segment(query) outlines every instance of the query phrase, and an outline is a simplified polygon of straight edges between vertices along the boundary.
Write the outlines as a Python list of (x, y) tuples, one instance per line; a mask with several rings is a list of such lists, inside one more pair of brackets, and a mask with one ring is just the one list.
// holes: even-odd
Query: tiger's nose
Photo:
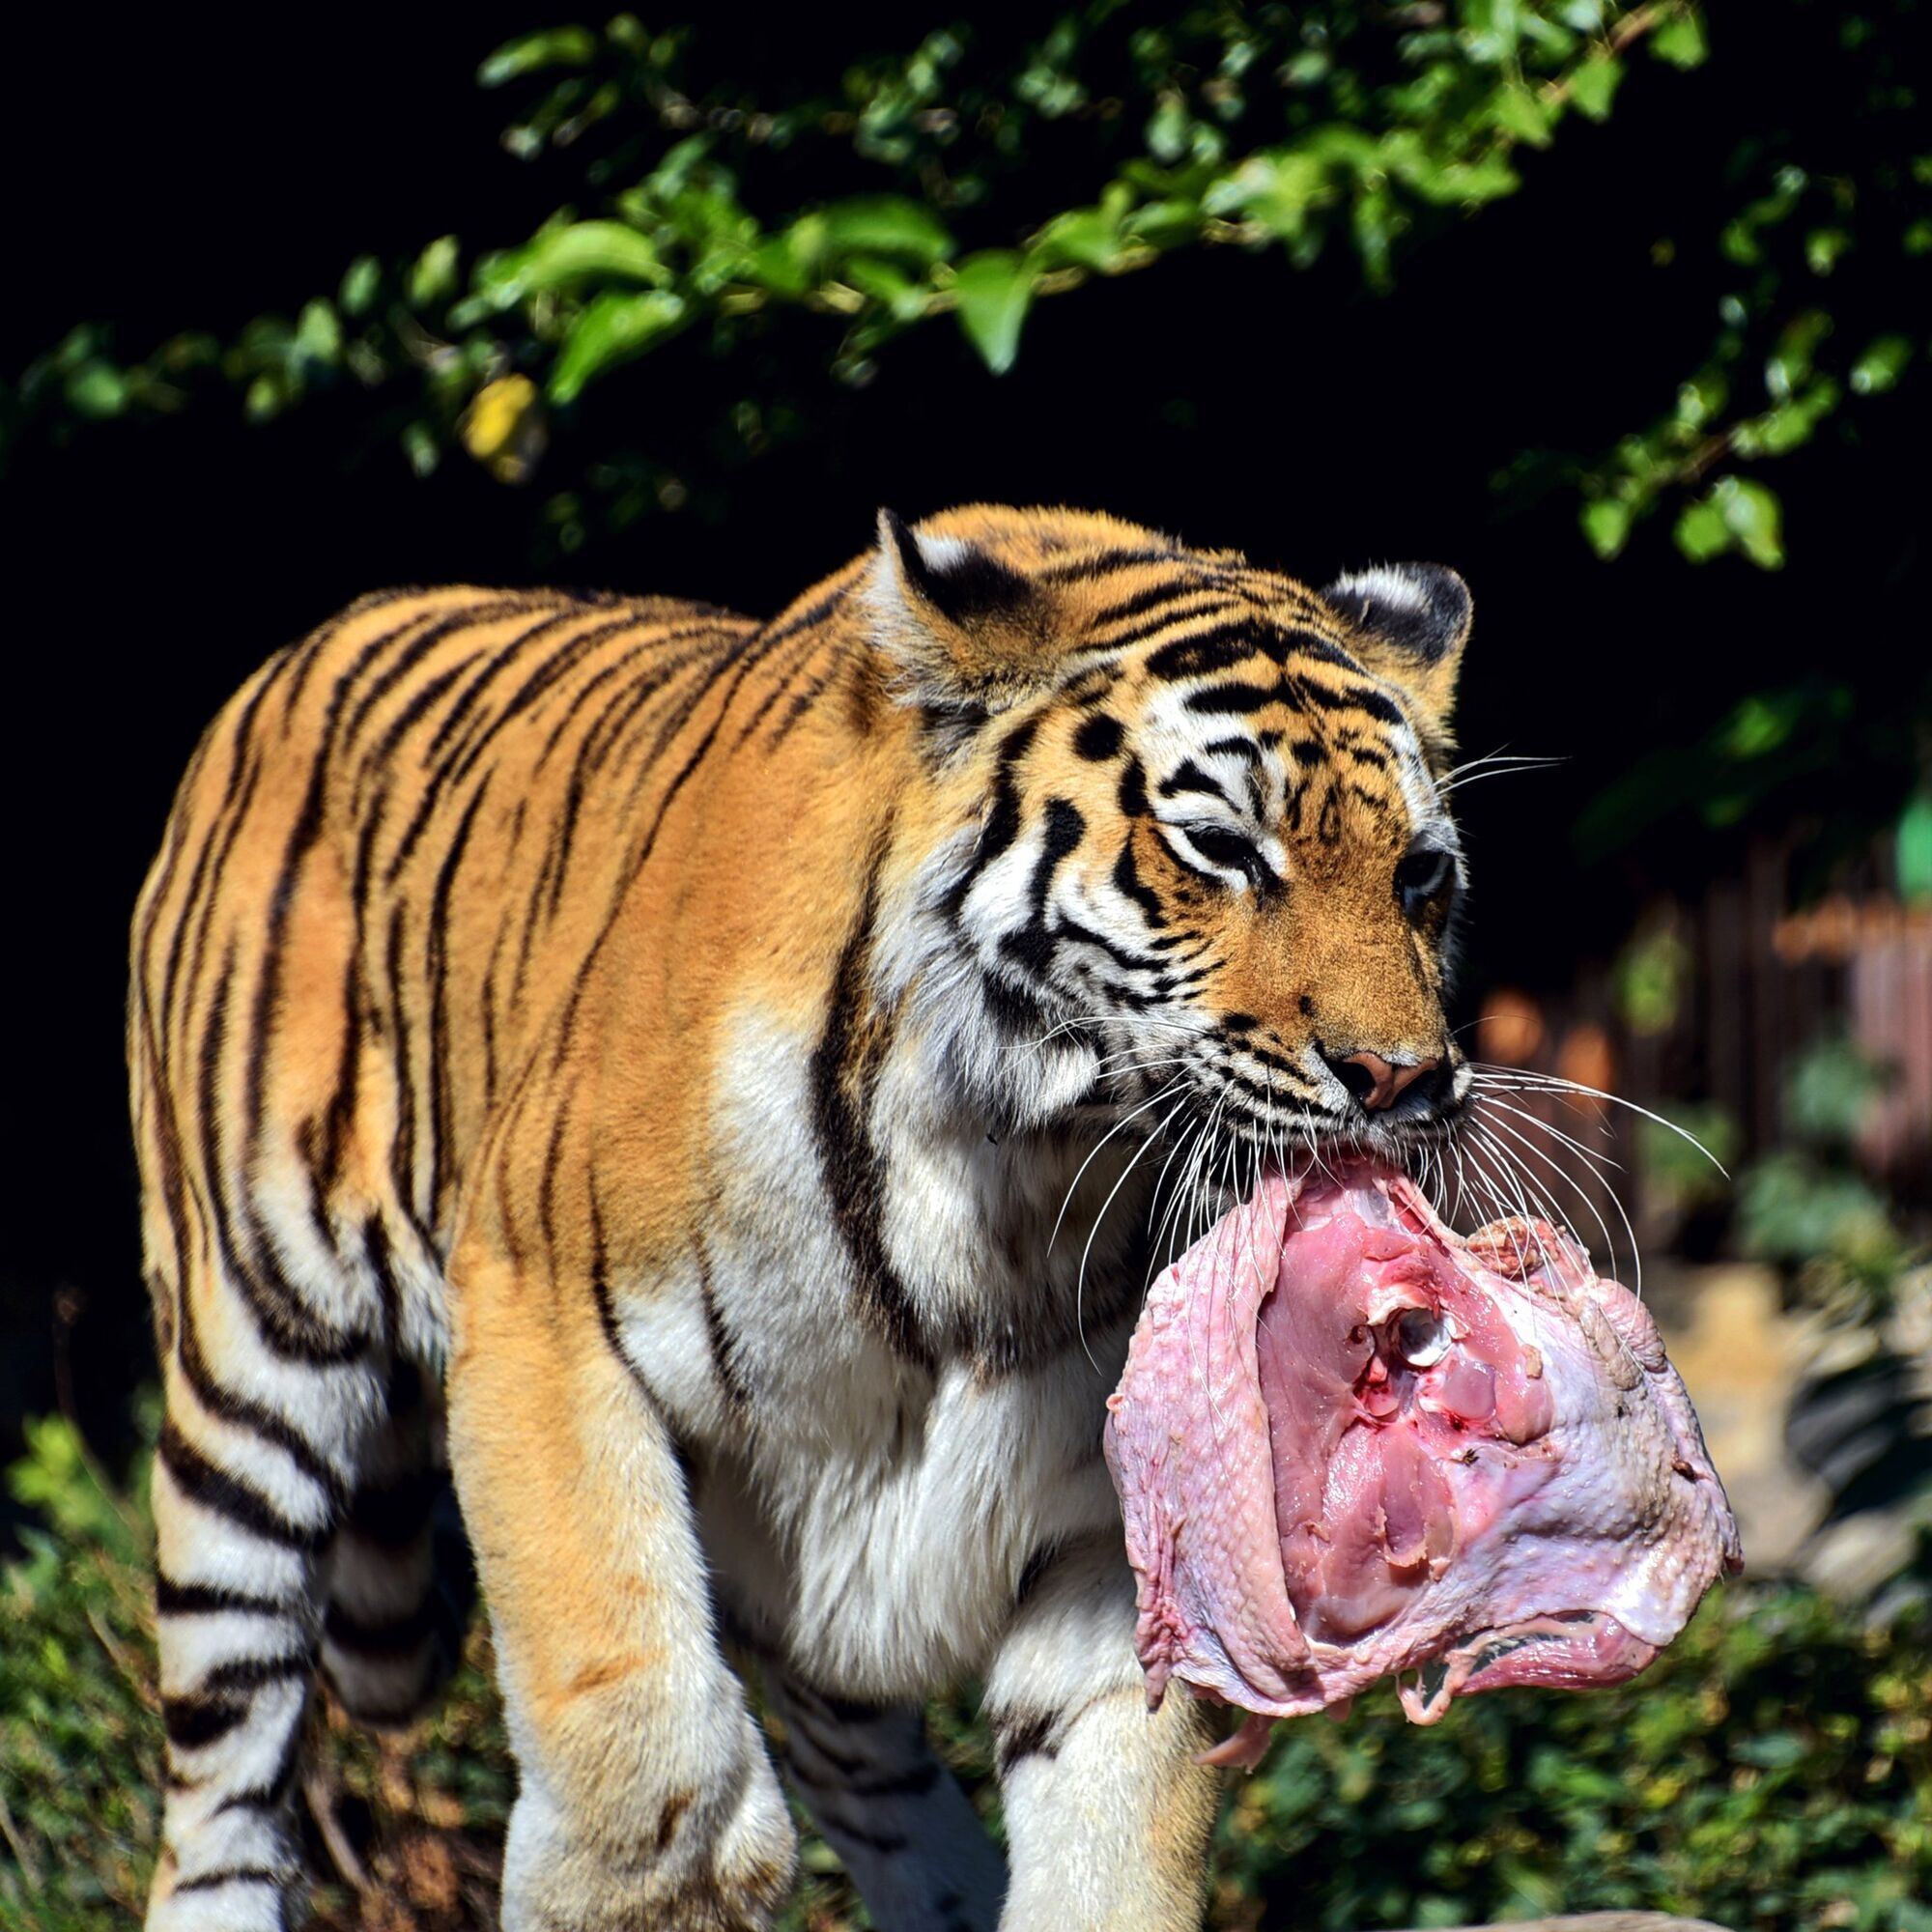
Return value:
[(1322, 1056), (1347, 1090), (1363, 1107), (1373, 1111), (1386, 1109), (1416, 1080), (1436, 1070), (1442, 1065), (1438, 1056), (1407, 1065), (1396, 1065), (1369, 1051), (1359, 1051), (1344, 1056)]

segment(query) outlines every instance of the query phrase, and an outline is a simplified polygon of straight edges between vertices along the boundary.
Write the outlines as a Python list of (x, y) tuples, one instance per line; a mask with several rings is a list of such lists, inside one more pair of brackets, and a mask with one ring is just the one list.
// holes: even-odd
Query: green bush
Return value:
[[(1865, 1630), (1811, 1594), (1736, 1586), (1715, 1598), (1665, 1658), (1633, 1686), (1582, 1697), (1516, 1690), (1458, 1704), (1437, 1728), (1410, 1729), (1386, 1692), (1365, 1697), (1348, 1721), (1285, 1724), (1259, 1772), (1234, 1780), (1214, 1853), (1212, 1920), (1218, 1927), (1447, 1925), (1555, 1909), (1655, 1908), (1701, 1915), (1739, 1928), (1932, 1932), (1932, 1628), (1921, 1615)], [(0, 1916), (6, 1932), (108, 1932), (137, 1914), (155, 1843), (159, 1758), (146, 1526), (141, 1511), (100, 1474), (65, 1422), (37, 1423), (12, 1486), (42, 1517), (0, 1587)], [(307, 1785), (322, 1927), (433, 1932), (487, 1920), (502, 1825), (514, 1786), (481, 1630), (439, 1714), (404, 1739), (371, 1740), (321, 1709)], [(787, 1932), (833, 1932), (868, 1923), (825, 1846), (809, 1836)], [(962, 1702), (933, 1711), (940, 1747), (996, 1822), (987, 1742)]]

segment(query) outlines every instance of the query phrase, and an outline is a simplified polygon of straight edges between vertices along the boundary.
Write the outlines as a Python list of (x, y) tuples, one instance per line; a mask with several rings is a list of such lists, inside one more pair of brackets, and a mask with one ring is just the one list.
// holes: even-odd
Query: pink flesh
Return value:
[(1596, 1277), (1576, 1243), (1540, 1222), (1499, 1224), (1465, 1242), (1441, 1224), (1405, 1178), (1361, 1166), (1335, 1180), (1272, 1179), (1161, 1276), (1150, 1297), (1110, 1411), (1105, 1439), (1139, 1588), (1138, 1648), (1154, 1704), (1172, 1677), (1259, 1717), (1220, 1752), (1225, 1762), (1253, 1755), (1270, 1719), (1340, 1704), (1381, 1675), (1415, 1673), (1400, 1690), (1411, 1719), (1434, 1722), (1454, 1695), (1526, 1682), (1582, 1688), (1631, 1677), (1680, 1631), (1714, 1578), (1741, 1565), (1737, 1530), (1686, 1395), (1647, 1312), (1618, 1284)]

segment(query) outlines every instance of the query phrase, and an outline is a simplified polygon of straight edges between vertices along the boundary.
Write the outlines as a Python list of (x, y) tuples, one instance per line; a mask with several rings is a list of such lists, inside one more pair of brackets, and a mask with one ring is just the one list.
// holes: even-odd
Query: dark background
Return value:
[[(1550, 154), (1526, 156), (1527, 189), (1406, 257), (1394, 299), (1365, 297), (1346, 257), (1296, 275), (1279, 255), (1208, 253), (1038, 305), (1011, 376), (991, 378), (950, 327), (917, 330), (809, 437), (735, 478), (722, 514), (661, 515), (570, 561), (576, 582), (696, 596), (766, 614), (865, 545), (879, 502), (914, 516), (975, 497), (1101, 506), (1313, 579), (1381, 557), (1436, 557), (1464, 571), (1479, 612), (1461, 711), (1464, 748), (1561, 754), (1560, 768), (1472, 787), (1464, 803), (1477, 883), (1465, 1006), (1491, 981), (1554, 986), (1613, 952), (1654, 890), (1736, 864), (1738, 837), (1671, 818), (1611, 861), (1582, 865), (1572, 833), (1579, 810), (1645, 753), (1696, 740), (1743, 690), (1856, 664), (1870, 681), (1926, 652), (1924, 404), (1897, 402), (1779, 469), (1792, 562), (1774, 576), (1730, 559), (1693, 570), (1655, 522), (1614, 565), (1591, 557), (1567, 493), (1505, 515), (1491, 478), (1529, 445), (1591, 452), (1662, 412), (1707, 346), (1724, 281), (1708, 243), (1735, 199), (1723, 174), (1738, 134), (1735, 102), (1774, 126), (1806, 63), (1729, 45), (1721, 68), (1634, 75), (1607, 127), (1569, 126)], [(339, 420), (316, 405), (264, 429), (214, 407), (179, 421), (90, 429), (62, 451), (23, 451), (0, 483), (0, 544), (9, 581), (6, 820), (11, 828), (8, 1237), (0, 1264), (0, 1433), (63, 1401), (105, 1448), (125, 1443), (127, 1396), (149, 1355), (119, 1040), (128, 916), (177, 780), (203, 724), (253, 665), (363, 589), (403, 581), (531, 582), (530, 499), (460, 462), (418, 483), (392, 447), (346, 464)], [(478, 244), (525, 236), (567, 191), (496, 145), (504, 105), (472, 86), (474, 63), (503, 37), (546, 20), (526, 1), (443, 18), (258, 14), (245, 26), (83, 27), (79, 14), (10, 22), (0, 156), (6, 209), (0, 368), (10, 378), (78, 320), (112, 318), (127, 355), (185, 326), (231, 331), (266, 306), (291, 311), (362, 252), (400, 257), (447, 230)], [(835, 46), (818, 19), (714, 9), (701, 43), (751, 85), (836, 71), (863, 46), (904, 47), (927, 22), (895, 10), (839, 9)], [(596, 393), (641, 443), (679, 409), (675, 364), (656, 356)], [(1808, 782), (1856, 788), (1860, 773), (1837, 769)]]

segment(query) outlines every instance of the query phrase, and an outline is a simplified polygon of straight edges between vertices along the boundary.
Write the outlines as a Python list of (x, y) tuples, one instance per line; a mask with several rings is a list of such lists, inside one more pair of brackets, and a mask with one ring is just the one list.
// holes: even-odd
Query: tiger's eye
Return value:
[(1448, 893), (1455, 883), (1455, 863), (1452, 855), (1441, 847), (1416, 846), (1396, 865), (1393, 889), (1406, 916), (1412, 922), (1419, 922), (1432, 904)]
[(1411, 1308), (1403, 1309), (1387, 1325), (1389, 1350), (1411, 1369), (1426, 1370), (1438, 1364), (1447, 1355), (1451, 1338), (1441, 1315), (1433, 1308)]

